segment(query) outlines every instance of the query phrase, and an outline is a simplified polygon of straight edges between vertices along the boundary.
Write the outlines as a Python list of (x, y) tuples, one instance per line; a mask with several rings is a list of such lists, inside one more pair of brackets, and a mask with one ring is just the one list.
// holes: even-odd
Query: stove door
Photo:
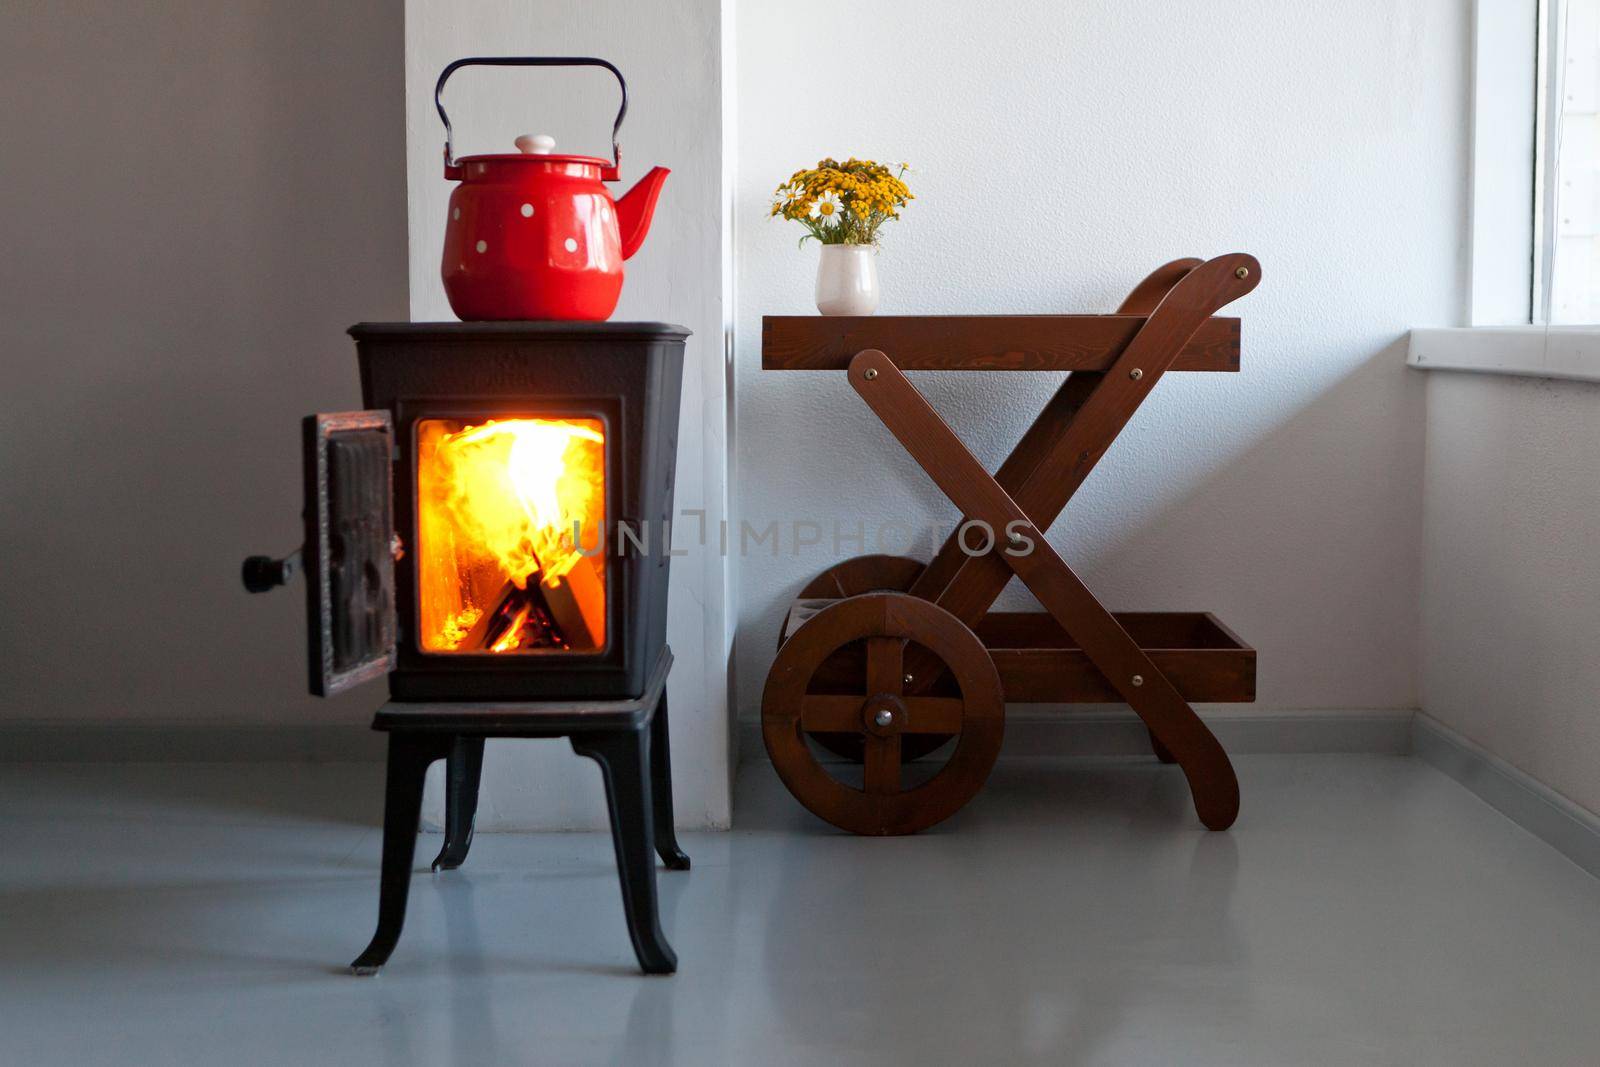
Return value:
[(306, 506), (305, 570), (307, 582), (310, 691), (327, 697), (391, 671), (396, 661), (396, 630), (392, 480), (393, 434), (390, 412), (383, 410), (308, 415), (303, 422)]

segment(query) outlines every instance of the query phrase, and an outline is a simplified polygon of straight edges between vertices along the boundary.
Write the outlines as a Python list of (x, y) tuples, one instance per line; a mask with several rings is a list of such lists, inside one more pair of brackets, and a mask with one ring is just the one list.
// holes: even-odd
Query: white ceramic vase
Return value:
[(815, 302), (820, 313), (827, 316), (872, 315), (880, 302), (874, 246), (859, 244), (829, 244), (821, 246), (815, 292)]

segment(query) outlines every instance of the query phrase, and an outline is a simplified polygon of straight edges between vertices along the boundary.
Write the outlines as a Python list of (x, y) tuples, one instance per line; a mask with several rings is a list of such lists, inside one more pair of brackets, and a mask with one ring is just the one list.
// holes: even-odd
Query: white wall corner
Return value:
[(1429, 715), (1419, 711), (1412, 724), (1412, 750), (1415, 755), (1468, 788), (1501, 813), (1593, 875), (1600, 877), (1600, 816), (1579, 805)]

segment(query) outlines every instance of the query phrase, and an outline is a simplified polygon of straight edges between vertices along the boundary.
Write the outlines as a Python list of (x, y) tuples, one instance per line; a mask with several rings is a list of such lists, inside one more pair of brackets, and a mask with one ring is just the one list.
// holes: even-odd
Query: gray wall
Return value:
[(1600, 717), (1596, 713), (1600, 665), (1594, 642), (1600, 630), (1600, 477), (1600, 384), (1439, 372), (1426, 374), (1428, 407), (1423, 581), (1422, 710), (1592, 812), (1600, 812)]
[(342, 330), (357, 319), (405, 318), (407, 306), (402, 6), (375, 0), (315, 6), (278, 0), (144, 3), (12, 0), (0, 6), (0, 191), (0, 344), (5, 372), (0, 398), (0, 716), (10, 723), (360, 724), (382, 693), (367, 691), (330, 703), (305, 696), (301, 589), (255, 598), (242, 593), (236, 571), (246, 553), (291, 550), (299, 541), (298, 419), (303, 413), (360, 406), (353, 350)]

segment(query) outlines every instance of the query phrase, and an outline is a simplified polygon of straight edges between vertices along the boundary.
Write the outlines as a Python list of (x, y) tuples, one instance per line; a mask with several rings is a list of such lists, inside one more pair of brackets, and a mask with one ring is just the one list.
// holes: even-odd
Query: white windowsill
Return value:
[(1444, 328), (1418, 328), (1410, 331), (1407, 364), (1418, 369), (1460, 371), (1600, 382), (1600, 326), (1528, 326)]

